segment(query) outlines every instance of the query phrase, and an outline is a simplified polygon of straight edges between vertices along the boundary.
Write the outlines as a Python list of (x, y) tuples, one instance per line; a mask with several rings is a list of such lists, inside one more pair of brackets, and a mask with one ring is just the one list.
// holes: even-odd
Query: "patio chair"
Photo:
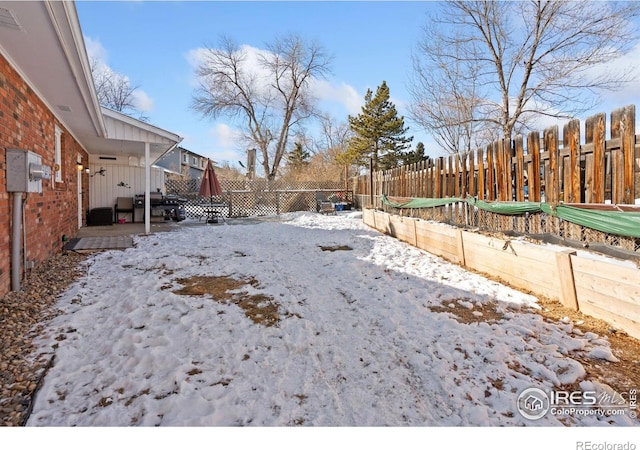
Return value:
[(336, 214), (335, 206), (332, 202), (328, 200), (325, 193), (321, 192), (316, 192), (317, 211), (323, 214)]
[(116, 224), (119, 220), (119, 214), (122, 213), (127, 214), (131, 214), (131, 221), (135, 223), (135, 217), (134, 204), (133, 197), (118, 197), (116, 203), (114, 207), (114, 221)]

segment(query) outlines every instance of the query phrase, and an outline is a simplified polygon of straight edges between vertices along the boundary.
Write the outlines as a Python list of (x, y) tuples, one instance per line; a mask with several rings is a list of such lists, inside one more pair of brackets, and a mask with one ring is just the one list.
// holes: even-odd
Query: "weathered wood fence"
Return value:
[(640, 197), (640, 137), (635, 134), (635, 106), (631, 105), (611, 112), (609, 119), (610, 135), (607, 139), (607, 118), (605, 114), (598, 114), (587, 119), (582, 130), (580, 120), (572, 120), (563, 126), (561, 136), (559, 126), (549, 127), (541, 133), (537, 131), (531, 132), (525, 138), (519, 134), (513, 141), (500, 140), (467, 154), (439, 158), (357, 177), (353, 180), (354, 198), (358, 207), (381, 209), (397, 214), (450, 223), (459, 226), (478, 228), (484, 230), (552, 237), (586, 246), (600, 245), (640, 254), (640, 239), (614, 235), (586, 228), (543, 214), (528, 214), (512, 217), (474, 209), (463, 203), (450, 206), (416, 210), (399, 210), (382, 204), (380, 196), (437, 198), (473, 196), (486, 201), (541, 201), (551, 203), (565, 202), (599, 209), (640, 210), (640, 206), (619, 206), (635, 204)]
[(438, 158), (375, 173), (357, 177), (354, 182), (354, 192), (361, 206), (382, 206), (378, 203), (379, 195), (434, 198), (474, 196), (480, 199), (494, 201), (544, 201), (549, 202), (634, 204), (636, 198), (640, 198), (640, 150), (635, 132), (635, 106), (631, 105), (614, 111), (610, 116), (610, 138), (606, 138), (606, 116), (602, 113), (586, 119), (584, 130), (584, 142), (581, 143), (581, 122), (576, 119), (565, 124), (560, 135), (558, 126), (549, 127), (542, 133), (533, 130), (525, 138), (519, 134), (512, 142), (503, 139), (466, 154)]

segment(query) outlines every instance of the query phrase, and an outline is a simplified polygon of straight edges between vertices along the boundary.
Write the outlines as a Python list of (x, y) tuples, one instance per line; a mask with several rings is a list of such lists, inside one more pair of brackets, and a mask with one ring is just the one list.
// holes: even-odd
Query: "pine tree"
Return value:
[(409, 147), (413, 137), (406, 138), (405, 133), (409, 130), (404, 125), (404, 118), (398, 115), (395, 105), (389, 100), (390, 96), (385, 80), (377, 89), (374, 97), (372, 90), (368, 89), (365, 98), (365, 104), (362, 108), (362, 112), (355, 117), (349, 116), (349, 125), (355, 135), (350, 141), (346, 153), (343, 158), (364, 165), (369, 157), (373, 159), (373, 170), (385, 169), (397, 166), (401, 160), (403, 151)]
[(404, 154), (402, 158), (404, 165), (414, 164), (415, 163), (428, 160), (430, 157), (425, 155), (425, 148), (423, 142), (418, 142), (415, 149)]
[(301, 143), (297, 142), (293, 150), (288, 153), (287, 158), (287, 163), (290, 169), (295, 171), (301, 169), (305, 167), (309, 164), (310, 153), (304, 150)]

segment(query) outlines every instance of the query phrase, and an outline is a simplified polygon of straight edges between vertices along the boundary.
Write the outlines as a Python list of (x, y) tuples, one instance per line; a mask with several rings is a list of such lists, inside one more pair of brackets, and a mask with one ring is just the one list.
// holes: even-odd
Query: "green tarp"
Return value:
[(392, 207), (405, 209), (428, 208), (442, 206), (453, 203), (464, 202), (479, 209), (505, 215), (519, 215), (527, 213), (543, 213), (554, 216), (566, 221), (607, 233), (631, 237), (640, 238), (640, 212), (607, 211), (586, 209), (561, 204), (553, 205), (547, 203), (531, 202), (488, 202), (474, 198), (461, 199), (456, 197), (448, 198), (413, 198), (405, 202), (394, 202), (384, 195), (381, 202)]

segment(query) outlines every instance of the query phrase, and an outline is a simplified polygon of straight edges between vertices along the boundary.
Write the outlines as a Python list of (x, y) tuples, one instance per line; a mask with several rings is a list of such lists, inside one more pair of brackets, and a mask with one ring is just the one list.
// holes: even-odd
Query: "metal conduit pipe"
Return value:
[(22, 217), (22, 192), (13, 192), (13, 212), (11, 251), (11, 291), (20, 291), (20, 271), (21, 265), (20, 261)]
[(23, 231), (22, 229), (23, 244), (22, 248), (23, 258), (23, 280), (26, 281), (27, 275), (27, 247), (26, 212), (26, 205), (28, 194), (26, 194), (22, 202), (22, 225)]

